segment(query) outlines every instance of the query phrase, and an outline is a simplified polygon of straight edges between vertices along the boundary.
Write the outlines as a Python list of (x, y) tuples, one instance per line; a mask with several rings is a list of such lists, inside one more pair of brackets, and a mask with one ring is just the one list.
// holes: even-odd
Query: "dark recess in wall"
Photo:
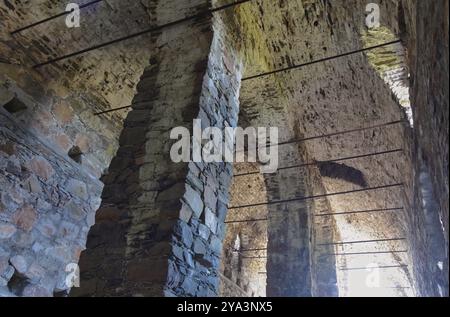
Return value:
[(4, 105), (3, 106), (5, 110), (12, 114), (20, 112), (27, 110), (27, 108), (25, 104), (16, 97), (14, 97)]

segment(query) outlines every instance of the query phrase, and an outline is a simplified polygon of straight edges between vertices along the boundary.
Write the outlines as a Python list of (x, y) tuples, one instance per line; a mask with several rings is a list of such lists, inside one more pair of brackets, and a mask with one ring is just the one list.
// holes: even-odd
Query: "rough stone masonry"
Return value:
[[(378, 293), (393, 296), (448, 296), (448, 0), (373, 0), (380, 6), (380, 28), (370, 31), (365, 24), (366, 2), (358, 0), (262, 0), (249, 2), (165, 28), (37, 68), (33, 65), (232, 2), (223, 0), (106, 0), (82, 9), (80, 28), (67, 29), (62, 16), (13, 34), (14, 30), (63, 12), (62, 1), (45, 2), (10, 0), (0, 2), (0, 296), (131, 296), (349, 296), (365, 286), (350, 273), (341, 271), (360, 263), (405, 264), (409, 267), (382, 273), (385, 288)], [(285, 169), (276, 174), (233, 178), (233, 174), (258, 170), (258, 164), (175, 164), (170, 161), (170, 130), (177, 125), (190, 128), (194, 118), (200, 118), (205, 126), (279, 127), (282, 142), (405, 119), (403, 124), (309, 141), (280, 148), (280, 166), (310, 164), (305, 168)], [(403, 181), (402, 188), (227, 211), (227, 207), (377, 186)], [(242, 78), (355, 50), (399, 38), (402, 43), (252, 80)], [(393, 154), (314, 165), (322, 161), (398, 148), (404, 150)], [(404, 237), (404, 242), (333, 246), (343, 241), (391, 238)], [(338, 256), (334, 253), (398, 250), (407, 249), (407, 254)], [(326, 214), (401, 206), (401, 211), (330, 216)], [(81, 268), (81, 287), (70, 290), (66, 280), (77, 263)]]
[[(134, 296), (218, 296), (218, 272), (228, 200), (228, 189), (232, 174), (231, 165), (226, 163), (172, 163), (169, 156), (171, 142), (168, 131), (177, 126), (191, 127), (193, 118), (202, 119), (202, 127), (217, 127), (236, 126), (239, 107), (238, 102), (241, 66), (233, 49), (224, 44), (224, 27), (219, 20), (206, 16), (183, 26), (176, 26), (153, 36), (155, 50), (138, 86), (138, 92), (133, 101), (133, 110), (128, 114), (120, 140), (120, 147), (110, 167), (110, 172), (105, 178), (105, 189), (102, 195), (102, 205), (97, 213), (96, 222), (88, 237), (88, 248), (82, 255), (80, 262), (82, 288), (74, 291), (74, 295), (115, 296), (123, 295)], [(166, 9), (167, 2), (158, 4), (153, 10), (160, 24), (171, 12)], [(200, 12), (206, 7), (200, 4), (194, 10)]]

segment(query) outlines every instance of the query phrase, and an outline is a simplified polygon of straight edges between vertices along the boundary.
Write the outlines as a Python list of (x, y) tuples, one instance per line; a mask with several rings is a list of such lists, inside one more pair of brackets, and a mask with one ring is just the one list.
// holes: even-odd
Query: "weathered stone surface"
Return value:
[(2, 239), (2, 240), (11, 238), (17, 230), (15, 226), (6, 224), (0, 224), (0, 239)]
[(6, 144), (0, 144), (0, 151), (1, 151), (11, 156), (15, 154), (16, 154), (17, 148), (15, 144), (11, 142), (7, 142)]
[(90, 150), (90, 144), (89, 137), (83, 134), (81, 134), (77, 136), (75, 140), (75, 145), (80, 149), (82, 153), (88, 153)]
[(206, 226), (210, 229), (213, 234), (216, 234), (217, 232), (217, 218), (213, 212), (208, 208), (206, 208), (205, 211), (205, 222)]
[(54, 170), (51, 165), (45, 158), (41, 157), (35, 157), (28, 163), (29, 169), (44, 180), (48, 180), (54, 174)]
[(26, 273), (28, 269), (28, 265), (27, 261), (24, 256), (18, 255), (13, 257), (9, 260), (11, 264), (15, 269), (18, 273), (22, 274)]
[(55, 136), (55, 142), (64, 152), (68, 152), (71, 147), (71, 141), (69, 137), (66, 134), (62, 133)]
[(205, 242), (201, 239), (196, 239), (194, 243), (194, 245), (193, 250), (195, 254), (203, 255), (206, 254), (207, 250), (207, 248)]
[(0, 255), (0, 276), (3, 276), (4, 272), (5, 272), (9, 265), (9, 263), (8, 258), (6, 254), (5, 255), (1, 254), (3, 255)]
[(85, 200), (89, 197), (86, 184), (76, 179), (70, 179), (66, 186), (67, 191), (69, 192), (76, 197)]
[(18, 210), (14, 216), (14, 221), (18, 228), (23, 229), (21, 230), (29, 231), (32, 229), (38, 218), (38, 216), (37, 212), (33, 207), (29, 205), (24, 206)]
[[(92, 51), (81, 59), (68, 59), (32, 73), (21, 67), (68, 53), (66, 29), (46, 24), (30, 29), (15, 41), (0, 41), (0, 106), (15, 98), (24, 106), (20, 112), (0, 117), (0, 237), (9, 257), (31, 248), (46, 273), (37, 288), (29, 287), (29, 294), (40, 294), (39, 287), (51, 289), (52, 271), (61, 270), (61, 262), (45, 265), (44, 250), (56, 250), (63, 239), (70, 254), (77, 254), (93, 218), (101, 189), (94, 180), (104, 173), (117, 149), (119, 131), (124, 127), (119, 152), (105, 179), (104, 204), (116, 204), (117, 210), (99, 214), (99, 221), (117, 225), (94, 227), (91, 242), (98, 250), (93, 259), (100, 262), (108, 255), (117, 266), (110, 270), (97, 265), (97, 269), (107, 275), (126, 271), (127, 260), (141, 256), (143, 250), (154, 253), (175, 237), (191, 241), (198, 235), (205, 240), (207, 254), (198, 258), (195, 268), (189, 259), (193, 249), (175, 252), (178, 260), (170, 263), (167, 295), (215, 295), (217, 279), (205, 267), (218, 267), (210, 252), (218, 253), (219, 242), (225, 234), (226, 198), (231, 177), (231, 164), (172, 164), (168, 156), (167, 132), (174, 126), (190, 126), (193, 117), (203, 118), (202, 126), (237, 125), (241, 75), (247, 76), (356, 49), (368, 43), (364, 1), (350, 0), (347, 6), (333, 5), (325, 1), (293, 0), (281, 3), (272, 1), (237, 6), (231, 15), (216, 13), (213, 22), (200, 19), (154, 35), (146, 41), (117, 43), (107, 51)], [(394, 100), (384, 78), (379, 78), (380, 72), (407, 91), (409, 81), (408, 72), (388, 69), (397, 55), (409, 58), (415, 126), (407, 129), (394, 127), (308, 143), (298, 152), (283, 151), (279, 157), (288, 165), (364, 153), (383, 148), (405, 148), (406, 159), (376, 158), (351, 161), (352, 167), (366, 175), (370, 186), (401, 179), (405, 181), (405, 195), (392, 191), (342, 198), (333, 196), (325, 206), (312, 201), (310, 212), (380, 208), (401, 202), (409, 212), (404, 217), (389, 214), (379, 219), (348, 217), (343, 220), (308, 222), (303, 213), (305, 205), (295, 204), (271, 211), (284, 214), (284, 220), (269, 216), (269, 246), (269, 284), (287, 284), (280, 292), (299, 295), (308, 284), (287, 278), (300, 271), (303, 278), (311, 273), (304, 265), (307, 261), (328, 268), (311, 272), (312, 294), (336, 294), (332, 269), (335, 258), (322, 263), (314, 253), (308, 256), (307, 244), (312, 251), (317, 244), (348, 238), (349, 227), (371, 234), (377, 229), (387, 236), (399, 236), (406, 227), (416, 288), (422, 295), (444, 295), (448, 288), (448, 181), (448, 121), (448, 81), (448, 39), (448, 3), (444, 1), (431, 5), (425, 1), (381, 1), (382, 30), (388, 29), (390, 36), (402, 38), (411, 47), (405, 53), (401, 44), (387, 47), (387, 53), (359, 54), (312, 65), (307, 71), (291, 72), (247, 81), (241, 94), (241, 120), (243, 126), (278, 126), (281, 140), (324, 134), (405, 118), (400, 100)], [(182, 9), (175, 0), (160, 1), (145, 0), (141, 2), (119, 1), (99, 5), (99, 10), (86, 11), (82, 19), (91, 27), (101, 26), (120, 36), (173, 20), (174, 12), (190, 14), (204, 9), (205, 1), (194, 1)], [(233, 197), (242, 203), (302, 196), (310, 188), (319, 193), (346, 190), (350, 184), (343, 179), (316, 178), (313, 167), (304, 175), (285, 170), (279, 178), (260, 182), (240, 180), (240, 188)], [(0, 19), (5, 30), (13, 30), (25, 23), (53, 15), (59, 4), (14, 3), (0, 3)], [(88, 279), (89, 295), (162, 295), (161, 282), (155, 287), (139, 282), (136, 273), (133, 286), (117, 278)], [(242, 240), (240, 246), (247, 247), (252, 242), (263, 247), (267, 244), (267, 224), (229, 224), (225, 250), (231, 250), (238, 235)], [(233, 292), (258, 296), (265, 287), (265, 276), (254, 277), (264, 260), (244, 263), (238, 277), (231, 279)], [(70, 42), (87, 47), (102, 40), (102, 32), (87, 32), (81, 27), (70, 32)], [(87, 153), (81, 165), (73, 165), (66, 155), (54, 156), (53, 145), (66, 152), (74, 144)], [(193, 189), (185, 199), (192, 209), (176, 207), (181, 197), (167, 188), (185, 182)], [(128, 109), (93, 117), (95, 112), (130, 104), (134, 106), (123, 125)], [(263, 209), (231, 214), (239, 220), (257, 214), (266, 217), (269, 210)], [(33, 206), (39, 218), (21, 216), (25, 205)], [(190, 227), (180, 234), (173, 225), (178, 218)], [(235, 271), (233, 252), (225, 252), (226, 265)], [(293, 254), (300, 254), (301, 263), (289, 266)], [(428, 188), (423, 189), (422, 174), (429, 174)], [(87, 185), (68, 185), (70, 178)], [(159, 193), (165, 204), (154, 204)], [(23, 128), (37, 131), (36, 135), (23, 132)], [(241, 57), (247, 73), (241, 74)], [(42, 37), (44, 30), (54, 36)]]
[(190, 220), (193, 214), (193, 212), (191, 208), (187, 205), (183, 203), (182, 206), (180, 213), (180, 219), (185, 222), (188, 223)]
[(199, 224), (198, 227), (198, 232), (199, 236), (203, 238), (204, 240), (208, 240), (210, 236), (211, 232), (211, 231), (207, 226), (203, 224)]
[(24, 297), (53, 297), (53, 295), (51, 292), (44, 288), (37, 285), (27, 285), (24, 289), (22, 295)]
[(79, 221), (85, 218), (86, 217), (86, 213), (81, 206), (76, 203), (72, 200), (66, 206), (66, 212), (69, 216), (71, 218), (76, 221)]
[(58, 121), (64, 124), (70, 123), (73, 119), (74, 115), (73, 111), (67, 103), (63, 102), (61, 103), (55, 104), (53, 108), (53, 113)]
[(77, 237), (79, 233), (80, 229), (77, 225), (67, 221), (62, 221), (59, 225), (59, 236), (66, 239), (71, 240), (75, 240)]
[(44, 268), (36, 262), (33, 262), (29, 267), (27, 271), (24, 275), (28, 278), (32, 280), (37, 282), (45, 276), (46, 272), (45, 268)]
[[(221, 166), (213, 164), (173, 164), (166, 155), (170, 149), (170, 142), (166, 142), (167, 132), (174, 126), (191, 126), (192, 120), (201, 112), (207, 113), (208, 121), (221, 127), (223, 116), (228, 116), (227, 111), (221, 111), (215, 106), (222, 103), (223, 109), (227, 108), (227, 100), (233, 99), (231, 112), (237, 112), (239, 81), (234, 79), (235, 74), (228, 74), (221, 58), (222, 51), (226, 46), (221, 45), (221, 32), (214, 40), (211, 32), (206, 31), (211, 24), (208, 17), (200, 22), (174, 33), (155, 34), (153, 39), (161, 49), (145, 72), (137, 88), (138, 92), (134, 100), (134, 109), (126, 120), (124, 130), (120, 139), (121, 147), (111, 165), (103, 197), (103, 205), (123, 205), (125, 219), (133, 219), (126, 225), (129, 258), (124, 259), (123, 268), (129, 272), (131, 266), (134, 273), (119, 282), (128, 293), (139, 294), (161, 294), (183, 296), (217, 295), (217, 278), (209, 270), (219, 266), (218, 259), (207, 254), (212, 252), (208, 241), (217, 229), (217, 218), (215, 212), (219, 191), (227, 192), (227, 185), (219, 189), (219, 177), (232, 177), (228, 175), (221, 175)], [(148, 254), (154, 254), (166, 240), (172, 245), (168, 261), (164, 266), (167, 270), (162, 272), (163, 277), (155, 279), (136, 263), (132, 254), (144, 247)], [(121, 195), (120, 191), (131, 186), (124, 181), (131, 170), (137, 170), (130, 196)], [(179, 41), (186, 42), (186, 38), (204, 38), (194, 52)], [(94, 243), (92, 252), (85, 256), (96, 263), (103, 251)], [(98, 222), (90, 233), (91, 241), (100, 239), (94, 235), (107, 234)], [(183, 65), (173, 65), (173, 59), (177, 56), (183, 56)], [(98, 289), (96, 294), (114, 294), (113, 289)], [(86, 267), (90, 275), (107, 274)], [(167, 12), (163, 10), (155, 19), (162, 19)], [(210, 208), (208, 216), (204, 215), (205, 204)], [(125, 163), (131, 153), (136, 156)], [(103, 211), (102, 207), (97, 218), (99, 221)], [(210, 187), (205, 190), (207, 179)], [(188, 106), (184, 100), (192, 100)], [(215, 42), (211, 50), (211, 39)], [(173, 107), (167, 107), (167, 102), (171, 103)], [(234, 84), (230, 90), (230, 81)], [(194, 262), (193, 253), (197, 254)], [(166, 42), (171, 44), (160, 46)]]
[(49, 219), (44, 218), (40, 220), (37, 225), (36, 228), (40, 233), (46, 237), (51, 238), (56, 234), (57, 229), (54, 222), (50, 219)]
[(144, 280), (148, 283), (164, 282), (166, 278), (166, 274), (168, 267), (168, 259), (149, 259), (147, 260), (139, 260), (131, 261), (128, 266), (127, 273), (127, 279), (132, 282), (136, 282), (138, 283)]
[[(409, 179), (408, 187), (412, 192), (406, 217), (408, 241), (410, 242), (411, 257), (414, 264), (415, 287), (419, 296), (449, 296), (449, 259), (448, 255), (449, 245), (449, 175), (448, 171), (449, 157), (448, 137), (449, 133), (449, 81), (448, 77), (449, 61), (448, 43), (449, 5), (448, 1), (438, 1), (434, 3), (419, 1), (403, 1), (402, 13), (404, 23), (402, 27), (402, 38), (408, 47), (408, 61), (410, 73), (410, 88), (414, 125), (412, 132), (411, 150), (414, 178)], [(442, 269), (436, 269), (436, 262), (441, 262)]]
[(42, 188), (41, 184), (37, 178), (36, 176), (32, 175), (26, 182), (29, 192), (36, 194), (38, 194), (38, 195), (42, 193)]
[(186, 191), (184, 195), (184, 199), (189, 206), (190, 206), (197, 218), (199, 218), (203, 211), (204, 205), (204, 204), (200, 195), (200, 194), (189, 185), (186, 185)]
[(210, 245), (211, 249), (215, 254), (220, 255), (221, 255), (222, 251), (222, 245), (223, 247), (222, 239), (218, 238), (220, 237), (213, 236), (211, 239), (211, 241)]
[(179, 234), (181, 242), (188, 248), (190, 248), (192, 245), (194, 238), (191, 228), (185, 223), (181, 222), (178, 222), (178, 224), (175, 230), (175, 232)]
[(216, 209), (217, 201), (217, 196), (213, 187), (209, 186), (206, 186), (205, 189), (204, 195), (205, 199), (205, 203), (211, 210), (215, 210)]

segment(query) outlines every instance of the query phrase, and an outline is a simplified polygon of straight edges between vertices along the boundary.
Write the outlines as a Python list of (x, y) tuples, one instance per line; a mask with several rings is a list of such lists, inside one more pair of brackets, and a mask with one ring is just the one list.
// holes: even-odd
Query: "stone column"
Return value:
[[(299, 201), (286, 204), (281, 204), (269, 206), (267, 278), (267, 297), (308, 297), (312, 296), (311, 290), (310, 227), (311, 201)], [(304, 197), (310, 195), (309, 175), (307, 169), (286, 170), (281, 173), (266, 176), (266, 183), (269, 200), (281, 200), (296, 197)], [(280, 157), (283, 157), (282, 151), (280, 147)], [(301, 152), (297, 157), (302, 158)]]
[[(335, 241), (339, 241), (336, 231), (336, 225), (333, 217), (315, 217), (311, 214), (311, 264), (312, 286), (312, 295), (315, 297), (339, 297), (339, 291), (337, 281), (336, 263), (335, 248), (333, 245), (324, 245)], [(314, 214), (329, 213), (332, 211), (331, 206), (327, 198), (314, 199)], [(326, 191), (321, 181), (321, 178), (318, 170), (316, 170), (313, 183), (315, 193), (325, 193)]]
[[(236, 54), (226, 41), (224, 27), (219, 19), (206, 16), (194, 21), (166, 28), (151, 37), (154, 47), (149, 65), (144, 71), (133, 102), (133, 109), (128, 115), (120, 140), (120, 147), (106, 177), (102, 205), (97, 213), (96, 222), (88, 237), (87, 250), (81, 255), (81, 288), (73, 291), (73, 295), (90, 296), (216, 296), (218, 292), (218, 278), (219, 260), (225, 228), (224, 221), (227, 210), (229, 185), (232, 175), (232, 165), (224, 163), (173, 163), (170, 158), (170, 148), (175, 141), (169, 138), (171, 129), (180, 126), (185, 127), (192, 131), (193, 118), (202, 119), (202, 127), (214, 126), (220, 128), (237, 125), (241, 67)], [(177, 0), (155, 1), (154, 14), (160, 24), (179, 18), (170, 16), (180, 4)], [(190, 14), (204, 11), (210, 2), (197, 0), (198, 5), (189, 10)]]

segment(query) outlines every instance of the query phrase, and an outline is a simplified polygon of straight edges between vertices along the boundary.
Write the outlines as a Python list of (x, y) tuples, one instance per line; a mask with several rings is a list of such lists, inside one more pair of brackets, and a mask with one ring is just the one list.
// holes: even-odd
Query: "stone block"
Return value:
[(189, 251), (185, 250), (184, 251), (184, 260), (186, 263), (190, 268), (194, 268), (195, 266), (195, 265), (192, 254)]
[(207, 253), (207, 249), (206, 244), (202, 239), (197, 238), (194, 243), (194, 245), (193, 250), (195, 254), (203, 255)]
[(217, 225), (218, 223), (217, 218), (213, 212), (208, 208), (206, 208), (205, 211), (205, 225), (210, 229), (212, 233), (216, 234), (217, 232)]
[(53, 107), (53, 113), (55, 117), (61, 124), (65, 124), (70, 122), (72, 121), (74, 116), (73, 111), (67, 102), (60, 102), (62, 103), (55, 104)]
[(202, 192), (204, 189), (204, 185), (198, 176), (195, 176), (193, 173), (189, 172), (187, 176), (187, 183), (200, 192)]
[(56, 247), (51, 246), (45, 250), (45, 253), (49, 258), (57, 260), (63, 263), (70, 263), (72, 259), (72, 250), (68, 248), (65, 246), (54, 246)]
[(32, 159), (32, 160), (28, 162), (28, 168), (34, 173), (41, 178), (46, 181), (50, 179), (55, 173), (54, 169), (51, 165), (45, 158), (41, 157), (36, 157)]
[(34, 281), (38, 281), (45, 276), (46, 272), (45, 268), (44, 268), (36, 262), (33, 262), (29, 267), (27, 271), (24, 275), (28, 278)]
[(0, 258), (0, 276), (3, 276), (5, 271), (6, 271), (9, 265), (9, 260), (7, 255), (1, 255)]
[(42, 193), (42, 187), (40, 182), (39, 181), (36, 176), (32, 175), (31, 175), (29, 179), (27, 180), (25, 184), (25, 188), (30, 192), (38, 195)]
[(11, 265), (14, 267), (17, 272), (21, 274), (25, 274), (27, 272), (28, 268), (28, 264), (26, 258), (20, 255), (13, 256), (10, 260)]
[(211, 238), (210, 245), (211, 250), (216, 254), (219, 255), (222, 253), (222, 246), (223, 248), (222, 240), (216, 236), (212, 236)]
[(226, 219), (227, 214), (228, 210), (228, 208), (226, 204), (219, 200), (218, 199), (217, 206), (217, 214), (218, 222), (224, 222)]
[(86, 217), (86, 213), (82, 207), (78, 204), (72, 200), (66, 205), (65, 209), (65, 213), (72, 219), (78, 221), (80, 221)]
[(191, 227), (186, 223), (184, 222), (179, 221), (175, 227), (175, 234), (179, 235), (180, 240), (187, 248), (191, 248), (194, 239)]
[(184, 260), (183, 248), (175, 244), (173, 244), (172, 247), (172, 254), (177, 258), (182, 261)]
[(0, 224), (0, 240), (8, 239), (12, 237), (15, 233), (17, 230), (15, 226), (8, 224)]
[(3, 271), (0, 276), (1, 277), (7, 281), (9, 281), (13, 276), (15, 272), (15, 268), (10, 265), (7, 265), (5, 269)]
[(188, 184), (186, 184), (186, 191), (184, 195), (184, 201), (189, 205), (196, 216), (198, 218), (200, 217), (203, 211), (204, 205), (203, 201), (201, 197), (200, 193), (195, 190)]
[(210, 208), (211, 210), (215, 210), (216, 209), (217, 201), (217, 196), (213, 187), (209, 186), (206, 186), (205, 189), (204, 194), (205, 202), (206, 206)]
[(36, 226), (37, 230), (43, 235), (48, 238), (52, 238), (56, 233), (57, 229), (55, 225), (52, 220), (45, 217), (41, 219), (40, 219)]
[(187, 205), (188, 204), (182, 203), (182, 206), (180, 212), (180, 220), (185, 221), (183, 222), (189, 223), (190, 220), (193, 214), (193, 213), (192, 209)]
[(75, 145), (78, 147), (81, 152), (81, 153), (85, 154), (89, 152), (90, 150), (90, 145), (89, 138), (87, 135), (83, 134), (78, 134), (76, 137), (75, 141)]
[(59, 236), (68, 240), (72, 240), (76, 239), (79, 233), (80, 227), (77, 225), (73, 223), (66, 221), (62, 221), (60, 224), (59, 229), (59, 233), (58, 231)]
[[(8, 282), (5, 278), (1, 277), (0, 278), (0, 297), (2, 297), (2, 293), (1, 289), (7, 286), (8, 284)], [(9, 296), (5, 295), (3, 296), (7, 297)]]
[(24, 206), (18, 210), (14, 216), (14, 222), (17, 226), (18, 228), (28, 232), (32, 229), (38, 218), (38, 215), (36, 210), (30, 205), (26, 205)]
[(36, 204), (36, 208), (39, 213), (45, 213), (51, 210), (52, 209), (52, 205), (43, 199), (42, 198), (38, 198)]
[(95, 220), (96, 216), (94, 211), (92, 211), (88, 213), (86, 217), (86, 223), (88, 227), (92, 227), (95, 223)]
[(83, 200), (87, 200), (89, 197), (86, 184), (76, 179), (71, 179), (67, 182), (66, 187), (66, 189), (70, 194)]
[(56, 135), (54, 139), (54, 141), (61, 150), (67, 153), (70, 150), (71, 146), (71, 141), (67, 135), (63, 133), (59, 133), (61, 134)]
[(50, 291), (38, 285), (27, 285), (24, 289), (22, 295), (24, 297), (52, 297), (53, 295)]
[(203, 239), (207, 241), (208, 240), (211, 233), (210, 229), (205, 225), (200, 223), (198, 226), (198, 233)]
[(182, 288), (184, 293), (187, 294), (195, 294), (198, 284), (193, 278), (189, 277), (186, 277), (181, 285), (181, 289)]

